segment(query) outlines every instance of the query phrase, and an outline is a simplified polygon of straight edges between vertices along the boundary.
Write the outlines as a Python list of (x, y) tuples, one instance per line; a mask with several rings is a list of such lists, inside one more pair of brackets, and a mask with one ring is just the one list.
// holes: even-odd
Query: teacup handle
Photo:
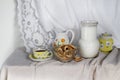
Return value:
[(70, 41), (70, 45), (73, 41), (75, 36), (74, 37), (74, 32), (71, 30), (67, 30), (66, 33), (67, 35), (70, 31), (72, 35), (72, 37)]

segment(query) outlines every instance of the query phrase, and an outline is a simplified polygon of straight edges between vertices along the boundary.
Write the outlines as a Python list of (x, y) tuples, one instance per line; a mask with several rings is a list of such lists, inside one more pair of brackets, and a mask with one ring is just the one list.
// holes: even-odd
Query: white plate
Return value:
[(39, 58), (41, 59), (35, 59), (33, 56), (33, 54), (29, 54), (29, 58), (34, 61), (46, 61), (52, 59), (53, 55), (52, 51), (51, 53), (50, 51), (51, 55), (47, 58), (43, 59)]

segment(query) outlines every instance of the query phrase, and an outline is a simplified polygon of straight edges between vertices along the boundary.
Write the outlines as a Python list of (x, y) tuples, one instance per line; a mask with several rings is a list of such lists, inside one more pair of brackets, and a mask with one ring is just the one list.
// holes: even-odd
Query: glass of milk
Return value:
[(97, 26), (98, 22), (93, 20), (84, 20), (86, 21), (81, 21), (81, 39), (79, 41), (79, 47), (81, 55), (85, 58), (91, 58), (97, 56), (99, 48), (99, 42), (97, 38)]

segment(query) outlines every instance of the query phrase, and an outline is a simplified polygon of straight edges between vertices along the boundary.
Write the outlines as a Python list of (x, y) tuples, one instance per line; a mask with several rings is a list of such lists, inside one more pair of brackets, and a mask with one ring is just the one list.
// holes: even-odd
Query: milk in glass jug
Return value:
[(82, 57), (87, 58), (91, 58), (97, 56), (99, 48), (99, 42), (97, 38), (97, 26), (98, 22), (93, 20), (87, 20), (85, 21), (81, 21), (81, 39), (79, 41), (79, 46), (80, 52), (82, 56)]

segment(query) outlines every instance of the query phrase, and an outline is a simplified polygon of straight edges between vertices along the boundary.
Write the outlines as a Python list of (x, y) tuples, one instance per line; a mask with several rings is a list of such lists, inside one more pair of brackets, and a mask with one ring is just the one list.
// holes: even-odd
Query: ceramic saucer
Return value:
[(52, 59), (53, 55), (52, 51), (51, 53), (50, 51), (51, 55), (48, 57), (43, 59), (41, 58), (34, 58), (33, 54), (29, 54), (29, 58), (34, 61), (46, 61)]

